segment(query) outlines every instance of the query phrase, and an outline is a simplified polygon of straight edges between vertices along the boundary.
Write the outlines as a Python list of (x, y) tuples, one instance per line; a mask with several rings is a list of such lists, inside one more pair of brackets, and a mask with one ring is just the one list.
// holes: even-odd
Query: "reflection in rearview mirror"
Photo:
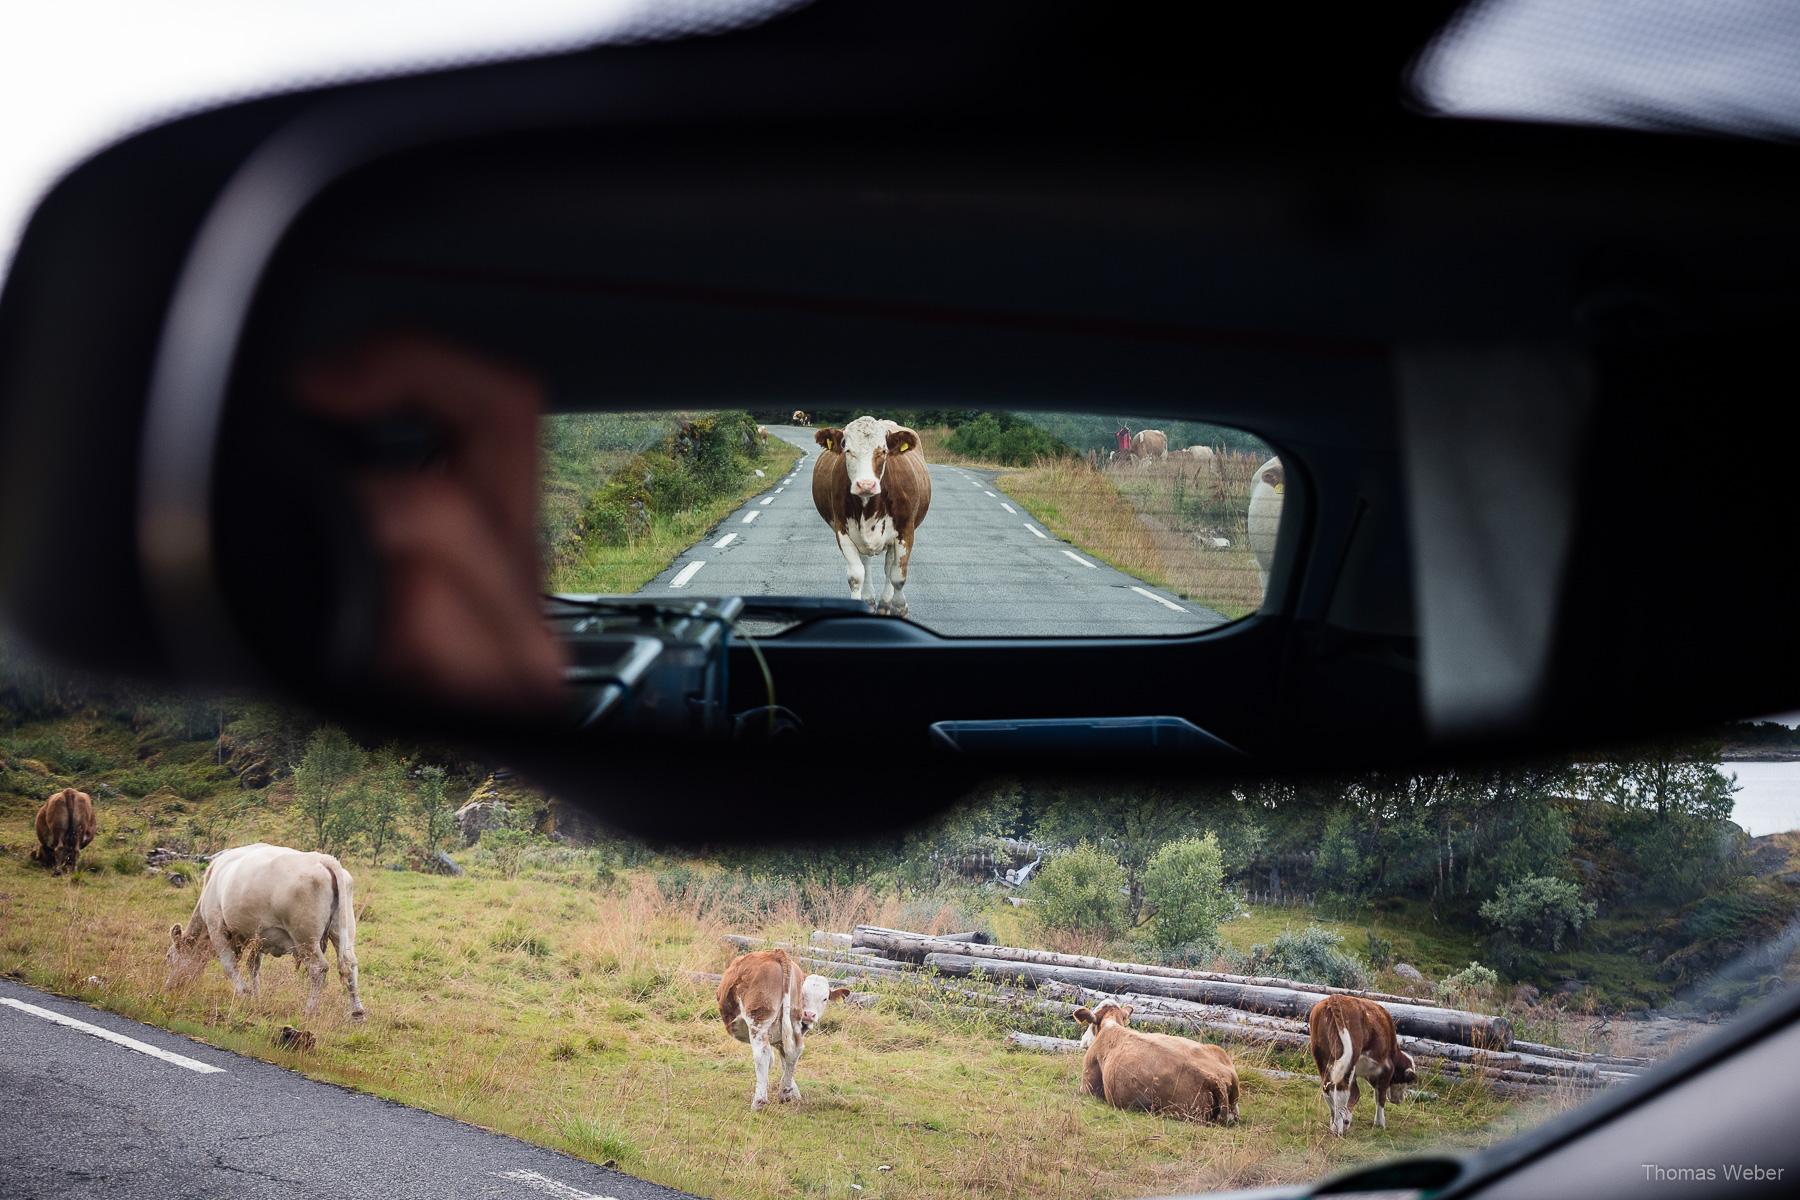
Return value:
[(566, 594), (641, 594), (649, 597), (804, 596), (858, 600), (868, 611), (901, 616), (951, 636), (1115, 636), (1195, 633), (1247, 615), (1261, 607), (1273, 562), (1285, 494), (1284, 467), (1269, 446), (1243, 431), (1198, 423), (1086, 414), (945, 410), (843, 411), (739, 411), (561, 414), (544, 419), (543, 533), (551, 591)]

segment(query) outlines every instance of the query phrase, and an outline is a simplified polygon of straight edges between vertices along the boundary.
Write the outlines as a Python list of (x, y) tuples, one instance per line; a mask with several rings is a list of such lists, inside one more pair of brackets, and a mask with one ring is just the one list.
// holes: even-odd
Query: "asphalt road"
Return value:
[[(320, 1082), (0, 979), (0, 1197), (15, 1198), (105, 1197), (111, 1200), (308, 1197), (323, 1200), (445, 1200), (452, 1196), (501, 1200), (675, 1200), (685, 1194), (455, 1121)], [(212, 1070), (203, 1072), (21, 1009), (21, 1004), (57, 1014)]]
[[(996, 486), (993, 472), (931, 464), (932, 496), (929, 513), (918, 529), (906, 591), (910, 619), (938, 633), (955, 636), (1121, 636), (1193, 633), (1225, 622), (1222, 614), (1176, 597), (1098, 561), (1049, 533)], [(811, 472), (819, 452), (812, 428), (770, 427), (770, 432), (806, 452), (792, 475), (777, 479), (680, 556), (642, 590), (645, 595), (681, 596), (800, 594), (849, 597), (844, 562), (811, 499)], [(865, 596), (885, 585), (884, 563), (868, 559)]]

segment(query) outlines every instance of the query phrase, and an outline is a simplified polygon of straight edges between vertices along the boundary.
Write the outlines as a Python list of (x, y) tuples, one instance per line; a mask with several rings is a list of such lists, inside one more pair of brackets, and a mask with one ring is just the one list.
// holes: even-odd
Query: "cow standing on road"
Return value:
[(92, 841), (97, 831), (97, 823), (91, 795), (73, 788), (66, 788), (50, 796), (40, 807), (35, 818), (35, 830), (40, 846), (30, 854), (31, 859), (49, 867), (54, 876), (66, 871), (74, 871), (81, 851)]
[(769, 1095), (769, 1070), (778, 1051), (783, 1063), (777, 1099), (782, 1103), (801, 1099), (794, 1077), (806, 1033), (821, 1018), (829, 1001), (848, 997), (849, 988), (833, 988), (826, 976), (804, 974), (796, 961), (784, 950), (748, 952), (733, 959), (723, 974), (717, 995), (720, 1018), (734, 1038), (751, 1046), (756, 1075), (752, 1109), (765, 1108)]
[[(171, 984), (200, 970), (209, 952), (216, 955), (237, 994), (255, 994), (262, 954), (293, 955), (309, 976), (308, 1012), (315, 1008), (327, 974), (326, 946), (336, 947), (338, 971), (351, 1000), (350, 1016), (355, 1020), (365, 1016), (359, 993), (352, 875), (331, 855), (258, 843), (224, 850), (212, 858), (203, 877), (200, 896), (186, 926), (174, 925), (167, 957)], [(238, 969), (239, 956), (249, 950), (247, 978)]]
[(820, 429), (814, 439), (825, 450), (816, 460), (811, 487), (816, 509), (832, 529), (836, 543), (847, 565), (851, 598), (864, 600), (865, 558), (885, 554), (886, 587), (878, 604), (871, 604), (874, 611), (904, 617), (909, 609), (904, 596), (917, 528), (925, 518), (931, 498), (931, 480), (917, 433), (892, 421), (862, 415), (842, 428)]

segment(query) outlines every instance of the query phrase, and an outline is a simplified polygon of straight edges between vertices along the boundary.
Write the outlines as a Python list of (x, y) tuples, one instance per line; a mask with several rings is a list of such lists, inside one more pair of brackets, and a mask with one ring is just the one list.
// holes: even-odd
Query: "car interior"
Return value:
[[(185, 115), (114, 143), (62, 178), (33, 214), (0, 296), (0, 595), (7, 624), (41, 653), (78, 669), (190, 687), (251, 688), (293, 698), (357, 731), (467, 743), (635, 836), (682, 843), (849, 838), (928, 820), (994, 776), (1151, 785), (1515, 760), (1800, 708), (1800, 627), (1778, 565), (1795, 545), (1788, 447), (1800, 441), (1785, 348), (1800, 301), (1800, 173), (1790, 132), (1626, 105), (1561, 120), (1432, 101), (1446, 61), (1504, 5), (1422, 1), (1357, 8), (815, 2), (738, 27), (289, 91)], [(584, 416), (983, 409), (1051, 429), (1195, 423), (1280, 463), (1285, 482), (1272, 560), (1250, 603), (1182, 624), (1207, 597), (1140, 586), (1115, 624), (1003, 568), (1026, 519), (951, 537), (922, 524), (908, 614), (876, 612), (838, 576), (785, 590), (717, 585), (725, 560), (633, 596), (545, 583), (532, 599), (562, 658), (562, 693), (546, 706), (444, 691), (381, 658), (390, 582), (358, 478), (443, 454), (446, 428), (404, 405), (388, 420), (321, 419), (292, 400), (308, 367), (397, 332), (515, 367), (536, 382), (546, 423)], [(1779, 1183), (1647, 1178), (1643, 1161), (1746, 1162), (1800, 1172), (1791, 1141), (1800, 994), (1790, 987), (1631, 1081), (1488, 1150), (1402, 1159), (1242, 1195), (1756, 1195)], [(798, 451), (794, 490), (835, 425), (766, 420), (762, 435)], [(982, 479), (933, 466), (938, 528), (959, 500), (1006, 507)], [(772, 830), (762, 816), (802, 778), (819, 797), (802, 828)], [(853, 804), (825, 764), (877, 740), (885, 769), (856, 772)], [(982, 620), (962, 626), (929, 600), (952, 589)], [(1070, 551), (1061, 564), (1078, 582), (1116, 569)], [(803, 537), (830, 545), (809, 509)]]

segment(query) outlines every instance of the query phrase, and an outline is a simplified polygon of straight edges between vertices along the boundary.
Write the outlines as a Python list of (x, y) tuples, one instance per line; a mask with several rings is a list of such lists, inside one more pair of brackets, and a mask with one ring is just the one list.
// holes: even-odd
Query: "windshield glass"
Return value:
[(1285, 493), (1284, 465), (1269, 446), (1243, 431), (1203, 423), (1126, 415), (972, 410), (867, 411), (847, 408), (827, 411), (562, 414), (543, 420), (543, 535), (552, 591), (579, 594), (640, 594), (654, 597), (803, 595), (861, 600), (870, 611), (907, 617), (941, 634), (960, 636), (1077, 636), (1194, 633), (1245, 616), (1260, 607), (1275, 551)]
[[(117, 1028), (145, 1040), (170, 1027), (181, 1053), (241, 1074), (248, 1054), (702, 1196), (1130, 1197), (1299, 1181), (1399, 1153), (1484, 1146), (1604, 1093), (1792, 979), (1800, 820), (1800, 732), (1777, 722), (1515, 766), (1166, 787), (994, 782), (927, 827), (853, 843), (657, 849), (615, 835), (554, 795), (448, 747), (365, 742), (297, 711), (228, 697), (179, 697), (55, 674), (8, 650), (0, 671), (0, 998), (56, 1013), (61, 993), (132, 1019)], [(310, 982), (307, 970), (270, 969), (240, 995), (199, 929), (209, 884), (256, 843), (334, 854), (352, 899), (355, 971)], [(1126, 1007), (1126, 1029), (1212, 1046), (1180, 1093), (1151, 1094), (1120, 1064), (1096, 1095), (1082, 1092), (1095, 1060), (1080, 1041), (1096, 1020), (1105, 1046)], [(1390, 1013), (1396, 1041), (1365, 1016), (1324, 1026), (1327, 1074), (1345, 1038), (1395, 1072), (1362, 1079), (1340, 1138), (1307, 1021), (1328, 993)], [(788, 1035), (768, 1023), (740, 955), (779, 950), (818, 992), (795, 991)], [(0, 1007), (0, 1045), (34, 1045), (53, 1064), (52, 1026), (11, 1003)], [(803, 1037), (805, 1052), (786, 1095), (780, 1037)], [(65, 855), (58, 831), (73, 810), (79, 835)], [(275, 954), (276, 932), (235, 951)]]

